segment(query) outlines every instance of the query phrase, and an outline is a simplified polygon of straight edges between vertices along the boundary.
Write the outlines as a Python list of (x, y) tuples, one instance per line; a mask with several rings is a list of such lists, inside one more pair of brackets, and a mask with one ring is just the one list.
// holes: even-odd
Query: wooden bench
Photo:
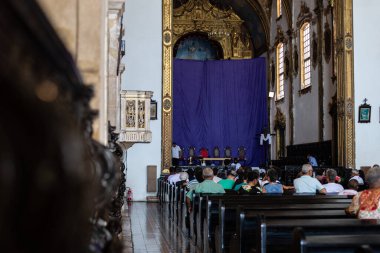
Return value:
[[(285, 205), (291, 205), (287, 208), (300, 209), (306, 209), (310, 208), (319, 209), (331, 208), (330, 209), (342, 210), (348, 206), (351, 201), (350, 199), (339, 198), (335, 199), (331, 198), (313, 198), (307, 197), (305, 198), (301, 197), (283, 196), (280, 198), (276, 198), (265, 196), (257, 196), (249, 198), (243, 198), (238, 200), (227, 198), (218, 198), (214, 196), (207, 196), (207, 207), (205, 215), (199, 215), (197, 216), (204, 220), (202, 224), (198, 218), (197, 225), (198, 229), (197, 232), (199, 235), (203, 231), (203, 250), (206, 250), (210, 246), (214, 248), (214, 233), (216, 226), (222, 223), (224, 228), (224, 223), (236, 224), (236, 211), (239, 206), (249, 207), (255, 209), (265, 210), (276, 209), (283, 209)], [(222, 228), (219, 232), (224, 233)], [(297, 206), (293, 204), (304, 204)], [(224, 218), (227, 214), (228, 219)], [(202, 209), (198, 212), (204, 212)], [(217, 204), (215, 200), (219, 200)], [(328, 204), (335, 204), (332, 206)], [(199, 241), (198, 246), (201, 245)]]
[(303, 218), (309, 218), (309, 214), (313, 217), (324, 217), (328, 218), (332, 217), (337, 218), (345, 218), (347, 217), (343, 209), (349, 205), (347, 204), (335, 203), (323, 204), (318, 203), (312, 204), (295, 204), (259, 204), (248, 206), (241, 206), (237, 208), (236, 207), (222, 206), (219, 217), (219, 228), (216, 228), (215, 237), (218, 242), (215, 244), (218, 252), (228, 251), (232, 240), (236, 242), (232, 243), (236, 246), (232, 248), (232, 252), (244, 252), (244, 249), (241, 249), (241, 240), (248, 234), (252, 236), (252, 237), (256, 235), (257, 223), (257, 216), (263, 214), (271, 218), (279, 219), (280, 218), (292, 218), (296, 217)]
[(293, 233), (293, 247), (292, 251), (295, 253), (318, 253), (331, 252), (350, 253), (354, 253), (361, 250), (364, 245), (369, 245), (372, 249), (372, 251), (380, 252), (380, 234), (366, 234), (365, 236), (356, 234), (350, 234), (350, 231), (346, 231), (347, 234), (333, 235), (334, 234), (324, 235), (306, 235), (304, 229), (300, 228), (296, 228)]
[(259, 236), (256, 237), (256, 243), (252, 245), (251, 241), (244, 241), (247, 251), (254, 250), (261, 253), (272, 252), (293, 252), (292, 247), (292, 234), (294, 229), (298, 227), (302, 227), (306, 235), (340, 235), (349, 234), (351, 235), (380, 234), (380, 225), (377, 220), (340, 219), (271, 219), (267, 220), (263, 217), (259, 217), (258, 227)]

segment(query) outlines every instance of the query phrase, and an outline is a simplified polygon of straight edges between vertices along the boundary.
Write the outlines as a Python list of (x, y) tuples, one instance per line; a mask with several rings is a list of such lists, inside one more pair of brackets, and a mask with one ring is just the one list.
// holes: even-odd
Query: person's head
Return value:
[(355, 190), (357, 191), (359, 186), (358, 181), (356, 179), (352, 179), (351, 181), (350, 179), (347, 185), (347, 188), (350, 189)]
[(212, 180), (214, 176), (213, 170), (211, 168), (207, 167), (203, 169), (202, 174), (204, 180)]
[(176, 147), (178, 145), (174, 142), (173, 141), (172, 147)]
[(313, 171), (313, 169), (311, 165), (309, 164), (304, 164), (302, 167), (302, 173), (303, 175), (307, 175), (311, 176)]
[(175, 167), (175, 172), (178, 173), (182, 172), (182, 169), (179, 167)]
[(194, 174), (195, 174), (193, 169), (191, 168), (192, 169), (188, 169), (187, 172), (189, 177), (189, 181), (190, 180), (194, 179)]
[(186, 172), (180, 172), (180, 180), (183, 181), (187, 181), (189, 177), (188, 173)]
[(316, 175), (319, 176), (323, 176), (324, 170), (320, 168), (319, 167), (316, 171)]
[(240, 175), (242, 175), (246, 172), (245, 171), (243, 167), (241, 167), (237, 170), (237, 174), (240, 178)]
[(227, 178), (230, 179), (235, 180), (237, 175), (235, 171), (233, 170), (232, 170), (228, 173)]
[(226, 178), (226, 171), (222, 170), (224, 169), (219, 169), (217, 175), (217, 177), (224, 179)]
[(203, 182), (204, 179), (203, 178), (202, 168), (200, 167), (196, 167), (195, 170), (195, 172), (194, 172), (196, 180), (200, 183)]
[(366, 176), (366, 181), (368, 182), (369, 186), (369, 188), (380, 188), (380, 167), (373, 167), (369, 169)]
[(356, 169), (352, 169), (351, 173), (353, 177), (354, 176), (359, 176), (359, 170)]
[(270, 182), (276, 182), (277, 178), (278, 180), (278, 175), (276, 170), (274, 169), (269, 169), (267, 173), (268, 178)]
[(328, 169), (326, 172), (326, 178), (329, 183), (334, 183), (337, 175), (337, 172), (333, 169)]
[(247, 173), (252, 171), (253, 169), (252, 168), (248, 166), (245, 166), (243, 167), (245, 172), (247, 172)]
[(249, 171), (251, 172), (247, 173), (247, 182), (250, 183), (254, 184), (255, 185), (257, 184), (259, 177), (259, 173), (256, 171)]

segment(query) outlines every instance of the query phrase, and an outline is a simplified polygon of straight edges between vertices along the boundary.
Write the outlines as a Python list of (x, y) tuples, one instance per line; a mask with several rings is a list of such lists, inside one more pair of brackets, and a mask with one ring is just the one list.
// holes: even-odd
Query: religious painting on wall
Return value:
[(370, 123), (371, 115), (371, 106), (365, 102), (367, 102), (367, 99), (365, 99), (363, 104), (359, 106), (359, 123)]

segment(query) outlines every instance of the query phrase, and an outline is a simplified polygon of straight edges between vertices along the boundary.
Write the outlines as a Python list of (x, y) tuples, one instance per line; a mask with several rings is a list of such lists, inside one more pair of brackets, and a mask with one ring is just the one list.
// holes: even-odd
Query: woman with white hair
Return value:
[(351, 215), (356, 215), (360, 219), (380, 219), (380, 167), (373, 167), (367, 171), (366, 179), (369, 185), (369, 189), (358, 193), (353, 199), (351, 205), (347, 208), (346, 212)]
[[(352, 169), (351, 176), (352, 177), (348, 180), (357, 180), (359, 184), (359, 185), (363, 185), (364, 183), (363, 179), (360, 176), (359, 170), (355, 169)], [(372, 166), (375, 167), (377, 166)]]

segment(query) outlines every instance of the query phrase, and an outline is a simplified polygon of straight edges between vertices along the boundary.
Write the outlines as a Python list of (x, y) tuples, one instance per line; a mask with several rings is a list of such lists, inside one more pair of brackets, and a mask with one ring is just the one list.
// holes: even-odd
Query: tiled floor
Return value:
[(121, 239), (123, 242), (123, 253), (133, 253), (132, 233), (131, 232), (131, 223), (129, 213), (129, 208), (127, 204), (126, 203), (123, 207), (122, 211), (123, 221), (123, 226), (122, 230)]
[[(162, 208), (159, 203), (154, 203), (134, 202), (128, 206), (128, 210), (125, 214), (126, 219), (129, 215), (133, 250), (130, 246), (130, 240), (128, 243), (128, 231), (124, 231), (123, 236), (124, 243), (126, 247), (124, 253), (128, 253), (135, 252), (133, 253), (152, 252), (171, 252), (175, 253), (179, 252), (184, 253), (197, 253), (196, 248), (184, 234), (178, 230), (175, 224), (164, 214), (162, 216), (161, 212), (165, 212)], [(128, 230), (128, 218), (126, 223), (124, 221), (124, 228)]]

